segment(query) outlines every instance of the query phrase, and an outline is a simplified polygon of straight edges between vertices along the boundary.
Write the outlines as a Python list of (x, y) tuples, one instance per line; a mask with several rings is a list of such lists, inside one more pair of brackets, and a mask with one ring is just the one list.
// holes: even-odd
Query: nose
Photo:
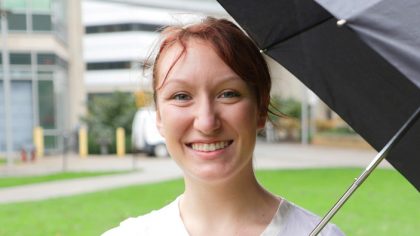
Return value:
[(197, 104), (196, 110), (195, 114), (196, 112), (194, 123), (194, 128), (200, 132), (205, 135), (211, 135), (216, 133), (220, 130), (221, 126), (221, 122), (219, 118), (219, 115), (216, 108), (215, 107), (211, 102), (212, 101), (204, 101)]

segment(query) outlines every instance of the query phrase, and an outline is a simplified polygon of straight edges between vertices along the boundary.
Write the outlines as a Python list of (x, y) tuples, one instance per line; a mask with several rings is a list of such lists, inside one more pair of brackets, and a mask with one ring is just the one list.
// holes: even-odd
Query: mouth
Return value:
[(196, 151), (205, 152), (210, 152), (223, 149), (228, 147), (229, 146), (233, 143), (233, 140), (229, 140), (227, 141), (221, 141), (209, 143), (188, 143), (187, 146)]

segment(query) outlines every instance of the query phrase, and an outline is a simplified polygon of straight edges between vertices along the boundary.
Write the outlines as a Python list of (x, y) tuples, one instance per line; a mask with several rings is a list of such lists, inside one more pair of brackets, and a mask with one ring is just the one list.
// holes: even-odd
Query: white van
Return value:
[(157, 128), (156, 123), (156, 112), (154, 108), (147, 107), (149, 108), (142, 108), (137, 111), (134, 118), (132, 126), (132, 145), (134, 152), (144, 152), (151, 156), (161, 157), (168, 156), (168, 152), (166, 148), (165, 140), (160, 134)]

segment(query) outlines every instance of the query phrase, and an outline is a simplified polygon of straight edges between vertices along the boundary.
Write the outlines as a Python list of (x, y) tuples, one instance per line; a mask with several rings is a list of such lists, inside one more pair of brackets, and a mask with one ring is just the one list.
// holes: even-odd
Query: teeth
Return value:
[(205, 152), (213, 151), (217, 150), (222, 149), (228, 146), (230, 144), (226, 141), (222, 141), (224, 142), (219, 142), (206, 144), (202, 143), (198, 144), (192, 144), (192, 148), (193, 150), (202, 151), (207, 151)]

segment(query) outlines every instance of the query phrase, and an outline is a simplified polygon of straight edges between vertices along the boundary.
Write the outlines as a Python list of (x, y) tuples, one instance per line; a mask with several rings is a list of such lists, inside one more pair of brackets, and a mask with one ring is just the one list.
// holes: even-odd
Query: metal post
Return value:
[(65, 131), (63, 131), (61, 137), (62, 135), (62, 172), (67, 172), (68, 168), (68, 155), (67, 157), (68, 152), (70, 133)]
[(301, 143), (305, 145), (307, 145), (309, 142), (309, 129), (308, 118), (309, 114), (308, 107), (308, 89), (304, 86), (302, 86), (303, 97), (301, 105)]
[(13, 165), (13, 160), (12, 153), (13, 149), (12, 125), (10, 101), (11, 95), (11, 84), (9, 68), (10, 68), (8, 46), (7, 47), (8, 34), (7, 11), (1, 8), (2, 4), (0, 0), (1, 29), (2, 38), (2, 61), (4, 88), (4, 96), (5, 118), (5, 130), (6, 152), (7, 164), (9, 167)]
[(351, 196), (356, 190), (368, 177), (380, 163), (384, 158), (386, 158), (391, 149), (397, 144), (406, 133), (415, 123), (420, 117), (420, 105), (415, 112), (411, 116), (378, 154), (375, 158), (366, 168), (363, 173), (359, 176), (338, 201), (330, 210), (324, 217), (311, 233), (310, 236), (314, 236), (318, 235), (325, 226), (344, 204)]

